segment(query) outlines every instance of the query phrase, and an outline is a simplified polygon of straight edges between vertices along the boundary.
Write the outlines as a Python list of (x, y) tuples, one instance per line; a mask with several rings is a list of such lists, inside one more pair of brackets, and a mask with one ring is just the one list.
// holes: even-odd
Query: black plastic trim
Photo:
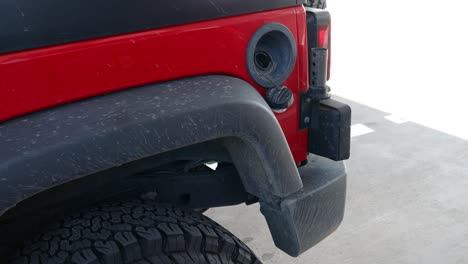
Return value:
[(32, 114), (0, 124), (0, 215), (15, 204), (44, 190), (89, 175), (161, 153), (216, 139), (220, 139), (229, 152), (243, 183), (246, 191), (262, 199), (270, 201), (284, 197), (302, 188), (302, 183), (295, 163), (281, 128), (270, 108), (258, 92), (249, 83), (233, 77), (213, 75), (179, 80), (145, 86), (82, 101)]
[(304, 186), (301, 190), (274, 204), (260, 200), (261, 206), (261, 210), (267, 221), (271, 233), (276, 246), (291, 256), (296, 257), (311, 248), (336, 230), (343, 218), (344, 214), (346, 191), (346, 168), (343, 162), (335, 162), (325, 158), (313, 155), (309, 155), (307, 165), (300, 168), (299, 170)]
[(53, 0), (1, 0), (0, 5), (0, 54), (3, 53), (91, 39), (176, 25), (237, 15), (293, 6), (303, 4), (305, 0), (273, 0), (263, 1), (241, 0), (173, 0), (160, 1), (146, 0), (137, 1), (123, 0), (103, 1), (89, 0), (73, 0), (69, 1)]
[(320, 101), (320, 104), (316, 112), (309, 113), (316, 118), (318, 118), (318, 124), (311, 123), (309, 129), (308, 152), (337, 161), (349, 159), (350, 155), (350, 137), (351, 115), (351, 108), (347, 105), (331, 99), (329, 99)]

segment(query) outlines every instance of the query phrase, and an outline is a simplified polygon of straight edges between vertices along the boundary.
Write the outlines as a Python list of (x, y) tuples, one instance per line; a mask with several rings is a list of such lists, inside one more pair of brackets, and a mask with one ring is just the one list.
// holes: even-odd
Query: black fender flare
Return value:
[(64, 105), (0, 123), (0, 216), (19, 202), (35, 194), (75, 179), (137, 160), (194, 144), (216, 139), (222, 139), (231, 155), (247, 192), (251, 193), (264, 200), (273, 201), (287, 196), (302, 188), (302, 181), (279, 123), (261, 95), (248, 83), (237, 78), (220, 75), (208, 75), (148, 85)]

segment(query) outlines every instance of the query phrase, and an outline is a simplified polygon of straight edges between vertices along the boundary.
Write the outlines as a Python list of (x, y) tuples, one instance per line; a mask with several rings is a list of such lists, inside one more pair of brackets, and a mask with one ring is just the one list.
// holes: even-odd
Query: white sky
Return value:
[(329, 0), (328, 8), (332, 16), (332, 62), (331, 85), (333, 93), (384, 111), (404, 116), (410, 120), (468, 140), (468, 2), (460, 0), (407, 0), (401, 1), (379, 0)]

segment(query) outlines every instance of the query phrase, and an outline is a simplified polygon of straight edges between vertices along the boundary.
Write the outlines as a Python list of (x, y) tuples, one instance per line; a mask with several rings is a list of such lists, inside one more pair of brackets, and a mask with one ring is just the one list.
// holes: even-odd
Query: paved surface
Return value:
[(291, 258), (274, 247), (265, 221), (259, 210), (258, 205), (211, 209), (207, 214), (229, 229), (250, 246), (265, 263), (317, 263), (322, 264), (371, 263), (388, 264), (403, 263), (468, 263), (468, 142), (464, 140), (409, 122), (398, 124), (384, 118), (388, 114), (352, 102), (348, 102), (353, 108), (353, 124), (361, 124), (375, 131), (352, 138), (352, 157), (347, 163), (349, 171), (347, 202), (345, 219), (338, 231), (318, 245), (297, 259)]

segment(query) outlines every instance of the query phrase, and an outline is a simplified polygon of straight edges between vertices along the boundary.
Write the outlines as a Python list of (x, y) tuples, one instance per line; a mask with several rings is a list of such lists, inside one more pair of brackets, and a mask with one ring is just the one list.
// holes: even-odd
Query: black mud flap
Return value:
[(350, 135), (351, 113), (351, 108), (347, 105), (331, 99), (308, 103), (303, 100), (301, 107), (301, 113), (304, 118), (310, 118), (311, 121), (302, 126), (309, 128), (308, 152), (337, 161), (345, 160), (349, 158), (350, 154)]
[(309, 155), (308, 164), (300, 168), (299, 170), (304, 186), (301, 190), (281, 200), (274, 204), (270, 203), (261, 202), (261, 210), (265, 217), (274, 240), (276, 246), (291, 256), (295, 257), (306, 251), (318, 243), (332, 233), (339, 225), (343, 219), (345, 203), (346, 189), (346, 169), (343, 162), (335, 162), (325, 158), (313, 155)]

